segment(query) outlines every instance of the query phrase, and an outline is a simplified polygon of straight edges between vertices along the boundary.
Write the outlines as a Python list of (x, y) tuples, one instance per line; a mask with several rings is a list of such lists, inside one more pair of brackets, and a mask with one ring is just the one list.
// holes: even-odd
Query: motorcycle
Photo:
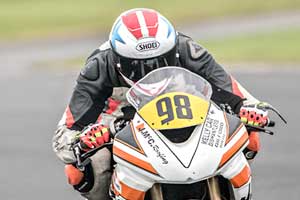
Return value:
[[(120, 199), (141, 200), (145, 199), (160, 200), (183, 200), (201, 200), (205, 199), (216, 200), (234, 200), (251, 199), (251, 170), (243, 151), (249, 143), (248, 136), (248, 131), (258, 131), (273, 134), (273, 132), (267, 129), (243, 124), (238, 117), (228, 113), (211, 101), (212, 89), (210, 84), (203, 78), (183, 68), (175, 67), (164, 67), (152, 71), (131, 87), (127, 93), (127, 100), (136, 110), (132, 120), (116, 120), (110, 130), (114, 132), (113, 141), (81, 155), (79, 148), (74, 147), (77, 158), (77, 168), (82, 169), (89, 162), (88, 158), (103, 147), (111, 147), (115, 163), (111, 186), (111, 194), (113, 199)], [(279, 113), (271, 105), (267, 108), (274, 111), (285, 121)], [(274, 126), (276, 122), (270, 122), (268, 126)]]

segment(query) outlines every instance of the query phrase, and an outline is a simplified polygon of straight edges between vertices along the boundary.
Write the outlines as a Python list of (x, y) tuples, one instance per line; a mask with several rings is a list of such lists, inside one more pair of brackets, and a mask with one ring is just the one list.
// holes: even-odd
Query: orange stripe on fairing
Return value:
[(227, 137), (226, 144), (228, 144), (231, 140), (240, 130), (243, 126), (243, 124), (240, 124), (240, 125), (235, 131), (228, 139)]
[(244, 98), (244, 96), (240, 90), (238, 85), (239, 85), (237, 81), (231, 76), (232, 88), (234, 94), (242, 98)]
[(147, 162), (144, 161), (134, 156), (129, 154), (115, 146), (113, 146), (113, 154), (127, 161), (132, 164), (145, 170), (154, 174), (158, 175), (157, 171), (152, 167), (152, 165)]
[(238, 150), (247, 142), (248, 138), (248, 134), (246, 131), (237, 142), (224, 154), (219, 165), (219, 167), (221, 167), (234, 156), (235, 152), (236, 154)]
[[(145, 194), (145, 192), (144, 191), (140, 191), (133, 188), (118, 180), (114, 180), (117, 179), (114, 173), (112, 180), (112, 189), (116, 196), (121, 196), (125, 199), (132, 200), (144, 200)], [(115, 185), (117, 185), (119, 186), (119, 190), (118, 191), (115, 187)]]
[(132, 145), (129, 144), (124, 141), (121, 140), (117, 138), (114, 139), (114, 140), (119, 142), (128, 147), (144, 155), (145, 155), (143, 151), (137, 148), (132, 146)]
[(72, 126), (75, 122), (74, 118), (72, 114), (69, 106), (68, 105), (65, 112), (66, 114), (66, 122), (65, 122), (67, 127), (69, 128), (73, 127)]
[(233, 185), (235, 188), (239, 188), (246, 184), (249, 180), (251, 175), (251, 171), (249, 166), (247, 165), (246, 165), (239, 174), (234, 177), (231, 179), (230, 180), (230, 181)]

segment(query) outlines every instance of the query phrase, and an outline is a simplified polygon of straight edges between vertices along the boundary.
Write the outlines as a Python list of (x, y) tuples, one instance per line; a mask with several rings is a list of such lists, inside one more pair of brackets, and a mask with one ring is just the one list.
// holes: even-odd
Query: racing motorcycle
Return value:
[[(132, 120), (116, 120), (110, 130), (115, 133), (113, 141), (83, 154), (75, 147), (77, 158), (77, 165), (79, 169), (85, 166), (88, 162), (87, 158), (103, 147), (111, 146), (115, 163), (111, 186), (112, 199), (132, 199), (140, 200), (144, 199), (163, 200), (193, 200), (207, 199), (214, 200), (233, 200), (250, 199), (251, 181), (251, 170), (243, 151), (249, 143), (248, 136), (248, 131), (259, 131), (274, 134), (269, 130), (257, 127), (245, 126), (238, 117), (228, 113), (211, 101), (212, 87), (207, 81), (198, 75), (183, 68), (175, 67), (164, 67), (152, 71), (131, 87), (127, 93), (127, 100), (136, 109)], [(273, 110), (281, 116), (272, 106), (268, 107)], [(274, 121), (270, 125), (275, 126)]]

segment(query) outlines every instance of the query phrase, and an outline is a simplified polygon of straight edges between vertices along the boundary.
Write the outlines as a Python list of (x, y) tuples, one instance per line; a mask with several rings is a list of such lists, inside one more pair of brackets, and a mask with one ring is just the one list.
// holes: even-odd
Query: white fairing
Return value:
[[(116, 179), (130, 187), (140, 191), (147, 191), (155, 183), (187, 184), (197, 182), (217, 175), (221, 175), (230, 180), (234, 187), (234, 194), (237, 200), (243, 199), (249, 199), (250, 184), (251, 180), (249, 166), (242, 152), (242, 151), (248, 143), (248, 135), (246, 129), (240, 122), (235, 119), (229, 119), (225, 113), (218, 107), (214, 103), (210, 103), (205, 120), (202, 124), (197, 125), (191, 135), (185, 142), (179, 143), (174, 143), (165, 137), (162, 133), (151, 128), (137, 112), (131, 123), (131, 128), (127, 130), (133, 132), (128, 134), (125, 138), (130, 136), (133, 142), (123, 141), (117, 137), (114, 142), (114, 159), (117, 163), (116, 170)], [(176, 80), (176, 77), (183, 76), (180, 81), (185, 83), (185, 87), (176, 88), (176, 90), (188, 92), (191, 91), (195, 94), (210, 99), (210, 87), (207, 87), (206, 83), (203, 79), (202, 86), (192, 84), (196, 81), (201, 82), (201, 78), (195, 76), (191, 76), (192, 73), (179, 68), (165, 67), (149, 74), (132, 88), (131, 88), (127, 94), (128, 101), (138, 110), (153, 98), (165, 92), (171, 91), (175, 88), (177, 81), (169, 81), (166, 87), (157, 87), (164, 88), (159, 90), (155, 87), (146, 91), (156, 91), (155, 94), (141, 92), (141, 83), (159, 83), (161, 80), (168, 79)], [(194, 91), (203, 91), (199, 95)], [(114, 188), (120, 188), (117, 184)], [(195, 90), (195, 87), (200, 87)]]
[[(137, 114), (132, 122), (135, 129), (136, 137), (147, 157), (145, 157), (146, 161), (150, 163), (159, 174), (159, 176), (153, 177), (152, 174), (145, 172), (144, 175), (148, 176), (150, 175), (156, 182), (173, 183), (191, 183), (199, 181), (215, 175), (225, 150), (224, 148), (226, 137), (226, 123), (223, 116), (223, 112), (218, 109), (212, 104), (210, 110), (210, 111), (204, 124), (197, 126), (189, 139), (182, 143), (173, 143), (160, 133), (153, 130), (145, 123), (143, 131), (139, 131), (136, 127), (144, 121)], [(132, 166), (134, 171), (137, 168)], [(125, 161), (123, 164), (128, 165)]]

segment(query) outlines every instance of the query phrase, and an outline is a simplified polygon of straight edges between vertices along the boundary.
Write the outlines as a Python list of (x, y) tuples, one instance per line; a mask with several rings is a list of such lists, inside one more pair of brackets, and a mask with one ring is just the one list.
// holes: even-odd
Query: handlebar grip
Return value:
[(276, 123), (274, 123), (276, 122), (271, 120), (267, 123), (267, 127), (274, 127)]

